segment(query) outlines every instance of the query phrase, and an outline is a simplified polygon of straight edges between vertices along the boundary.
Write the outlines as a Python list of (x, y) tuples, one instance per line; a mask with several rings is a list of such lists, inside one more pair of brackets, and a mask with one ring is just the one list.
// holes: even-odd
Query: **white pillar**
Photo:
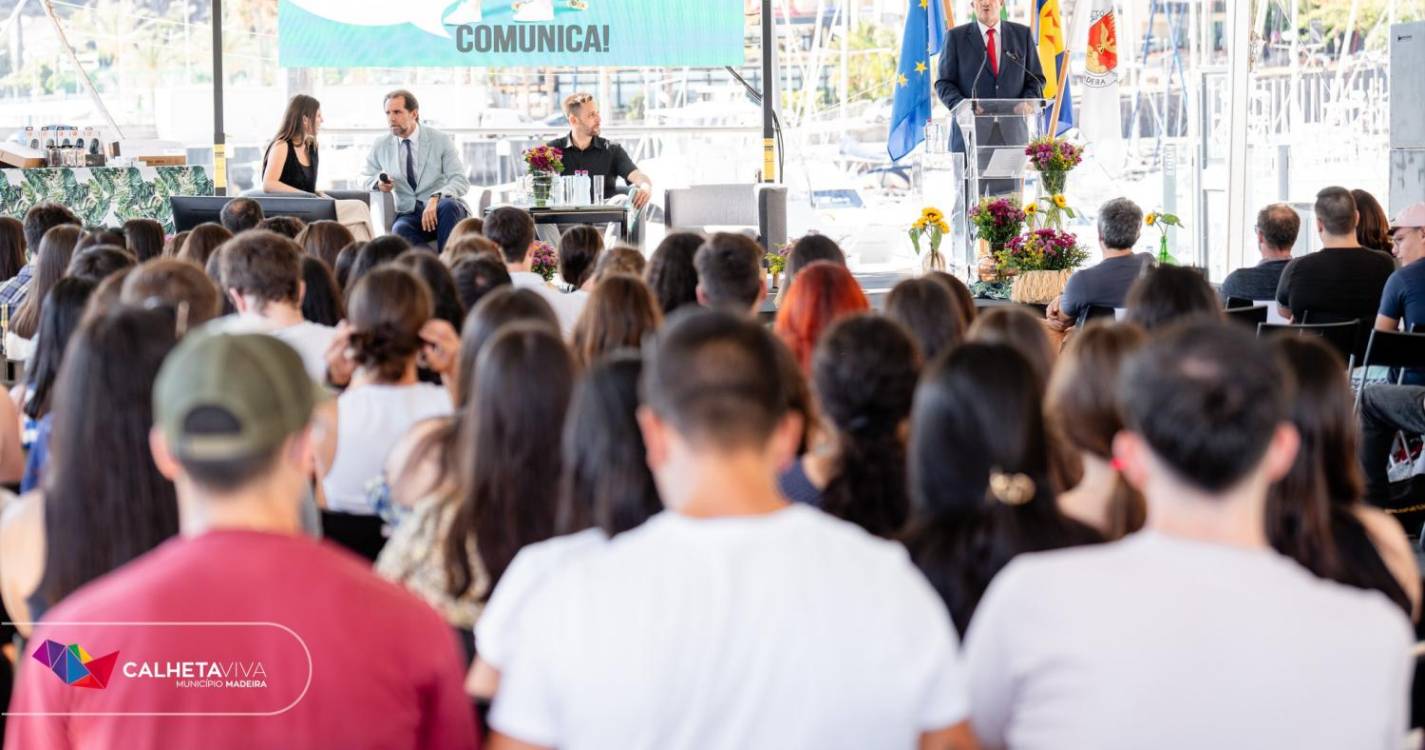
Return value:
[(1227, 202), (1228, 212), (1227, 233), (1228, 271), (1247, 265), (1246, 246), (1247, 189), (1248, 153), (1247, 147), (1251, 50), (1251, 4), (1246, 2), (1228, 3), (1229, 13), (1226, 24), (1229, 62), (1228, 71), (1229, 98), (1228, 139), (1228, 183)]

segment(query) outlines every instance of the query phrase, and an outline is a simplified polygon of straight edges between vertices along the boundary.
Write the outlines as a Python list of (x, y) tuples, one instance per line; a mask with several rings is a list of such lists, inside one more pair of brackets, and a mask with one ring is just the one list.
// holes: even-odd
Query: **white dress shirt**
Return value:
[(983, 44), (984, 43), (988, 51), (988, 32), (992, 29), (995, 33), (996, 55), (992, 70), (999, 70), (1003, 60), (1004, 48), (1003, 30), (997, 23), (993, 26), (988, 26), (977, 20), (976, 23), (981, 35)]

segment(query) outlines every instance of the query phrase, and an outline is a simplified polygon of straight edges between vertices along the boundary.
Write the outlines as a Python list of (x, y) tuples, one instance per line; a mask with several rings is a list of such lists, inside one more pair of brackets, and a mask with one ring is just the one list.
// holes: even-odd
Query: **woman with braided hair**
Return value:
[[(319, 437), (319, 465), (328, 510), (368, 516), (377, 512), (367, 494), (367, 486), (379, 478), (390, 449), (413, 424), (430, 417), (449, 416), (453, 410), (450, 394), (441, 385), (418, 382), (417, 363), (423, 352), (428, 365), (446, 377), (454, 377), (453, 356), (441, 356), (436, 348), (458, 338), (447, 322), (432, 319), (434, 306), (428, 286), (411, 272), (390, 265), (371, 270), (355, 284), (348, 299), (348, 319), (338, 330), (338, 340), (345, 339), (342, 356), (353, 369), (349, 386), (337, 401), (337, 429)], [(329, 463), (321, 461), (321, 456), (332, 456)]]

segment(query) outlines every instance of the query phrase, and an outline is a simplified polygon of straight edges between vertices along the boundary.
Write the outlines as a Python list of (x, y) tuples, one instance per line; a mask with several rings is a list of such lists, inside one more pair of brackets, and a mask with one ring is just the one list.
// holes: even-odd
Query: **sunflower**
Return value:
[(1158, 214), (1149, 212), (1145, 218), (1145, 223), (1149, 226), (1154, 226), (1158, 219)]
[(1055, 194), (1053, 197), (1053, 202), (1056, 207), (1062, 209), (1067, 207), (1067, 200), (1063, 194)]
[(1036, 203), (1030, 202), (1023, 207), (1023, 212), (1027, 215), (1035, 215), (1038, 209)]
[(914, 230), (923, 230), (927, 227), (927, 222), (926, 218), (922, 216), (913, 223), (912, 228)]
[(936, 228), (943, 234), (948, 234), (950, 230), (947, 223), (942, 220), (935, 223)]
[(943, 215), (940, 210), (932, 207), (924, 210), (922, 216), (932, 222), (937, 222), (943, 220)]

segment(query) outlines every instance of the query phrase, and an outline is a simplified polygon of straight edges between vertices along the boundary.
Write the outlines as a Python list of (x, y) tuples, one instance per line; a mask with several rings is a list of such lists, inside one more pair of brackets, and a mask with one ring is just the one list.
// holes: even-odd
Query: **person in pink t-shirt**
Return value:
[(206, 748), (447, 748), (474, 750), (479, 744), (472, 707), (462, 690), (463, 664), (453, 634), (436, 613), (405, 591), (376, 577), (362, 561), (336, 547), (301, 536), (297, 508), (312, 469), (311, 434), (324, 420), (313, 418), (324, 395), (307, 377), (298, 353), (274, 337), (196, 332), (168, 357), (155, 385), (152, 445), (156, 465), (177, 486), (181, 535), (71, 595), (49, 612), (24, 648), (4, 745), (17, 748), (201, 747)]

